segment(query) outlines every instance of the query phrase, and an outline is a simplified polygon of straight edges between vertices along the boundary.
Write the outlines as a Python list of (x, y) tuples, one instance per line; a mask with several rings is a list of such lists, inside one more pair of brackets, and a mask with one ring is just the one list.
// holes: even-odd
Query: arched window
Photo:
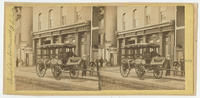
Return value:
[(51, 10), (53, 9), (49, 10), (49, 17), (48, 15), (49, 22), (48, 20), (49, 24), (49, 28), (52, 28), (53, 24), (53, 10)]
[[(61, 23), (61, 25), (65, 25), (66, 23), (66, 15), (64, 15), (64, 10), (62, 5), (60, 8)], [(65, 14), (66, 14), (66, 13), (65, 12)]]
[(125, 17), (126, 13), (123, 13), (122, 16), (122, 30), (125, 30), (125, 26), (126, 28), (125, 23)]
[(151, 8), (149, 6), (145, 6), (145, 24), (147, 25), (151, 23), (150, 17), (151, 18), (150, 16), (151, 12)]
[(41, 15), (43, 14), (39, 13), (38, 16), (38, 29), (40, 32), (41, 28)]
[(132, 17), (133, 21), (132, 20), (133, 24), (133, 28), (137, 27), (136, 26), (136, 9), (134, 9), (132, 13)]

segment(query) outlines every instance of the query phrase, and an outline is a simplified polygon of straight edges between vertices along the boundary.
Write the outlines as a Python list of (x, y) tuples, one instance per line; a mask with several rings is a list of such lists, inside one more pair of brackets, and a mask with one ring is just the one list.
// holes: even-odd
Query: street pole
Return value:
[(96, 63), (97, 67), (97, 71), (98, 81), (98, 89), (101, 90), (101, 80), (99, 67), (99, 60), (97, 60)]
[(90, 53), (89, 58), (89, 62), (91, 62), (92, 54), (92, 40), (93, 42), (92, 37), (93, 36), (92, 33), (93, 29), (92, 31), (93, 27), (93, 22), (92, 24), (93, 20), (92, 22), (93, 18), (93, 7), (91, 7), (91, 22), (90, 26), (91, 24), (90, 29), (91, 27), (90, 31), (91, 29), (90, 34), (90, 46), (89, 51), (90, 51), (89, 55)]

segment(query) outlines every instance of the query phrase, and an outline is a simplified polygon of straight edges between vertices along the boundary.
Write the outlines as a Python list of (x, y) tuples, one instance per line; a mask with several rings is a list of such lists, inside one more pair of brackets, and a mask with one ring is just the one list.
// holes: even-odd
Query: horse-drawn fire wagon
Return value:
[(79, 74), (79, 69), (81, 69), (83, 65), (82, 65), (84, 61), (81, 57), (77, 57), (74, 53), (75, 49), (75, 45), (69, 44), (55, 44), (53, 45), (42, 45), (40, 48), (41, 51), (40, 58), (38, 58), (36, 68), (37, 75), (40, 77), (44, 77), (48, 68), (50, 68), (53, 75), (55, 79), (59, 80), (60, 78), (61, 80), (61, 74), (64, 72), (69, 72), (69, 76), (72, 78), (77, 78)]
[(164, 64), (167, 64), (166, 61), (165, 57), (161, 57), (158, 53), (159, 49), (159, 45), (152, 43), (138, 43), (136, 44), (132, 44), (124, 46), (126, 47), (121, 48), (122, 56), (120, 68), (120, 72), (123, 77), (127, 77), (129, 75), (130, 71), (130, 70), (134, 68), (136, 73), (138, 77), (138, 78), (142, 79), (144, 74), (147, 72), (152, 72), (153, 70), (153, 76), (157, 79), (158, 79), (162, 78), (163, 70), (166, 65)]

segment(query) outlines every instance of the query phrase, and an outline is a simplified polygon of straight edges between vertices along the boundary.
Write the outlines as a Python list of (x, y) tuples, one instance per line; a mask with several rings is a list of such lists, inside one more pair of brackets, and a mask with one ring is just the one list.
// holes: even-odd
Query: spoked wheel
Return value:
[(129, 65), (128, 64), (124, 64), (122, 63), (120, 67), (120, 72), (122, 76), (123, 77), (127, 77), (128, 76), (131, 69)]
[(37, 63), (36, 68), (36, 72), (39, 77), (44, 77), (46, 73), (47, 68), (46, 67), (44, 63)]
[(79, 69), (78, 71), (77, 67), (73, 67), (72, 69), (71, 67), (69, 74), (71, 79), (72, 78), (77, 78), (79, 75)]
[(164, 71), (158, 68), (157, 68), (153, 70), (153, 74), (156, 79), (158, 79), (162, 78), (163, 72)]
[(59, 67), (61, 66), (55, 65), (51, 67), (51, 71), (53, 75), (56, 80), (60, 80), (61, 79), (62, 69)]
[(143, 69), (142, 65), (138, 65), (135, 69), (135, 73), (136, 72), (138, 78), (141, 79), (142, 79), (145, 72), (144, 67)]

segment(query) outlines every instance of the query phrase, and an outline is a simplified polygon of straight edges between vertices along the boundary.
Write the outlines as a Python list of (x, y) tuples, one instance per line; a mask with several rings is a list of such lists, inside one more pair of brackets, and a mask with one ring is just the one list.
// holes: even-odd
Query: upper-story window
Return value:
[(134, 9), (132, 13), (132, 15), (133, 21), (132, 19), (133, 25), (132, 23), (134, 29), (136, 26), (136, 9)]
[(41, 30), (41, 13), (39, 13), (38, 16), (38, 30)]
[(176, 9), (176, 23), (177, 27), (184, 27), (185, 25), (185, 7), (183, 6), (177, 6)]
[(160, 22), (165, 22), (167, 20), (167, 16), (166, 11), (167, 11), (167, 7), (166, 6), (164, 7), (160, 7)]
[(125, 30), (125, 17), (126, 13), (123, 13), (122, 16), (122, 30)]
[(151, 23), (151, 18), (150, 16), (151, 12), (151, 8), (147, 6), (145, 6), (145, 24), (147, 25)]
[(49, 28), (52, 28), (53, 24), (53, 10), (51, 10), (53, 9), (49, 10), (49, 14), (48, 18), (49, 20), (48, 19), (49, 24)]
[(62, 14), (64, 13), (63, 7), (64, 6), (60, 7), (60, 11), (61, 15), (60, 14), (61, 18), (61, 25), (65, 25), (66, 23), (66, 15)]
[(82, 21), (82, 17), (81, 13), (83, 8), (81, 7), (75, 7), (75, 11), (74, 9), (75, 15), (75, 22), (79, 22)]

